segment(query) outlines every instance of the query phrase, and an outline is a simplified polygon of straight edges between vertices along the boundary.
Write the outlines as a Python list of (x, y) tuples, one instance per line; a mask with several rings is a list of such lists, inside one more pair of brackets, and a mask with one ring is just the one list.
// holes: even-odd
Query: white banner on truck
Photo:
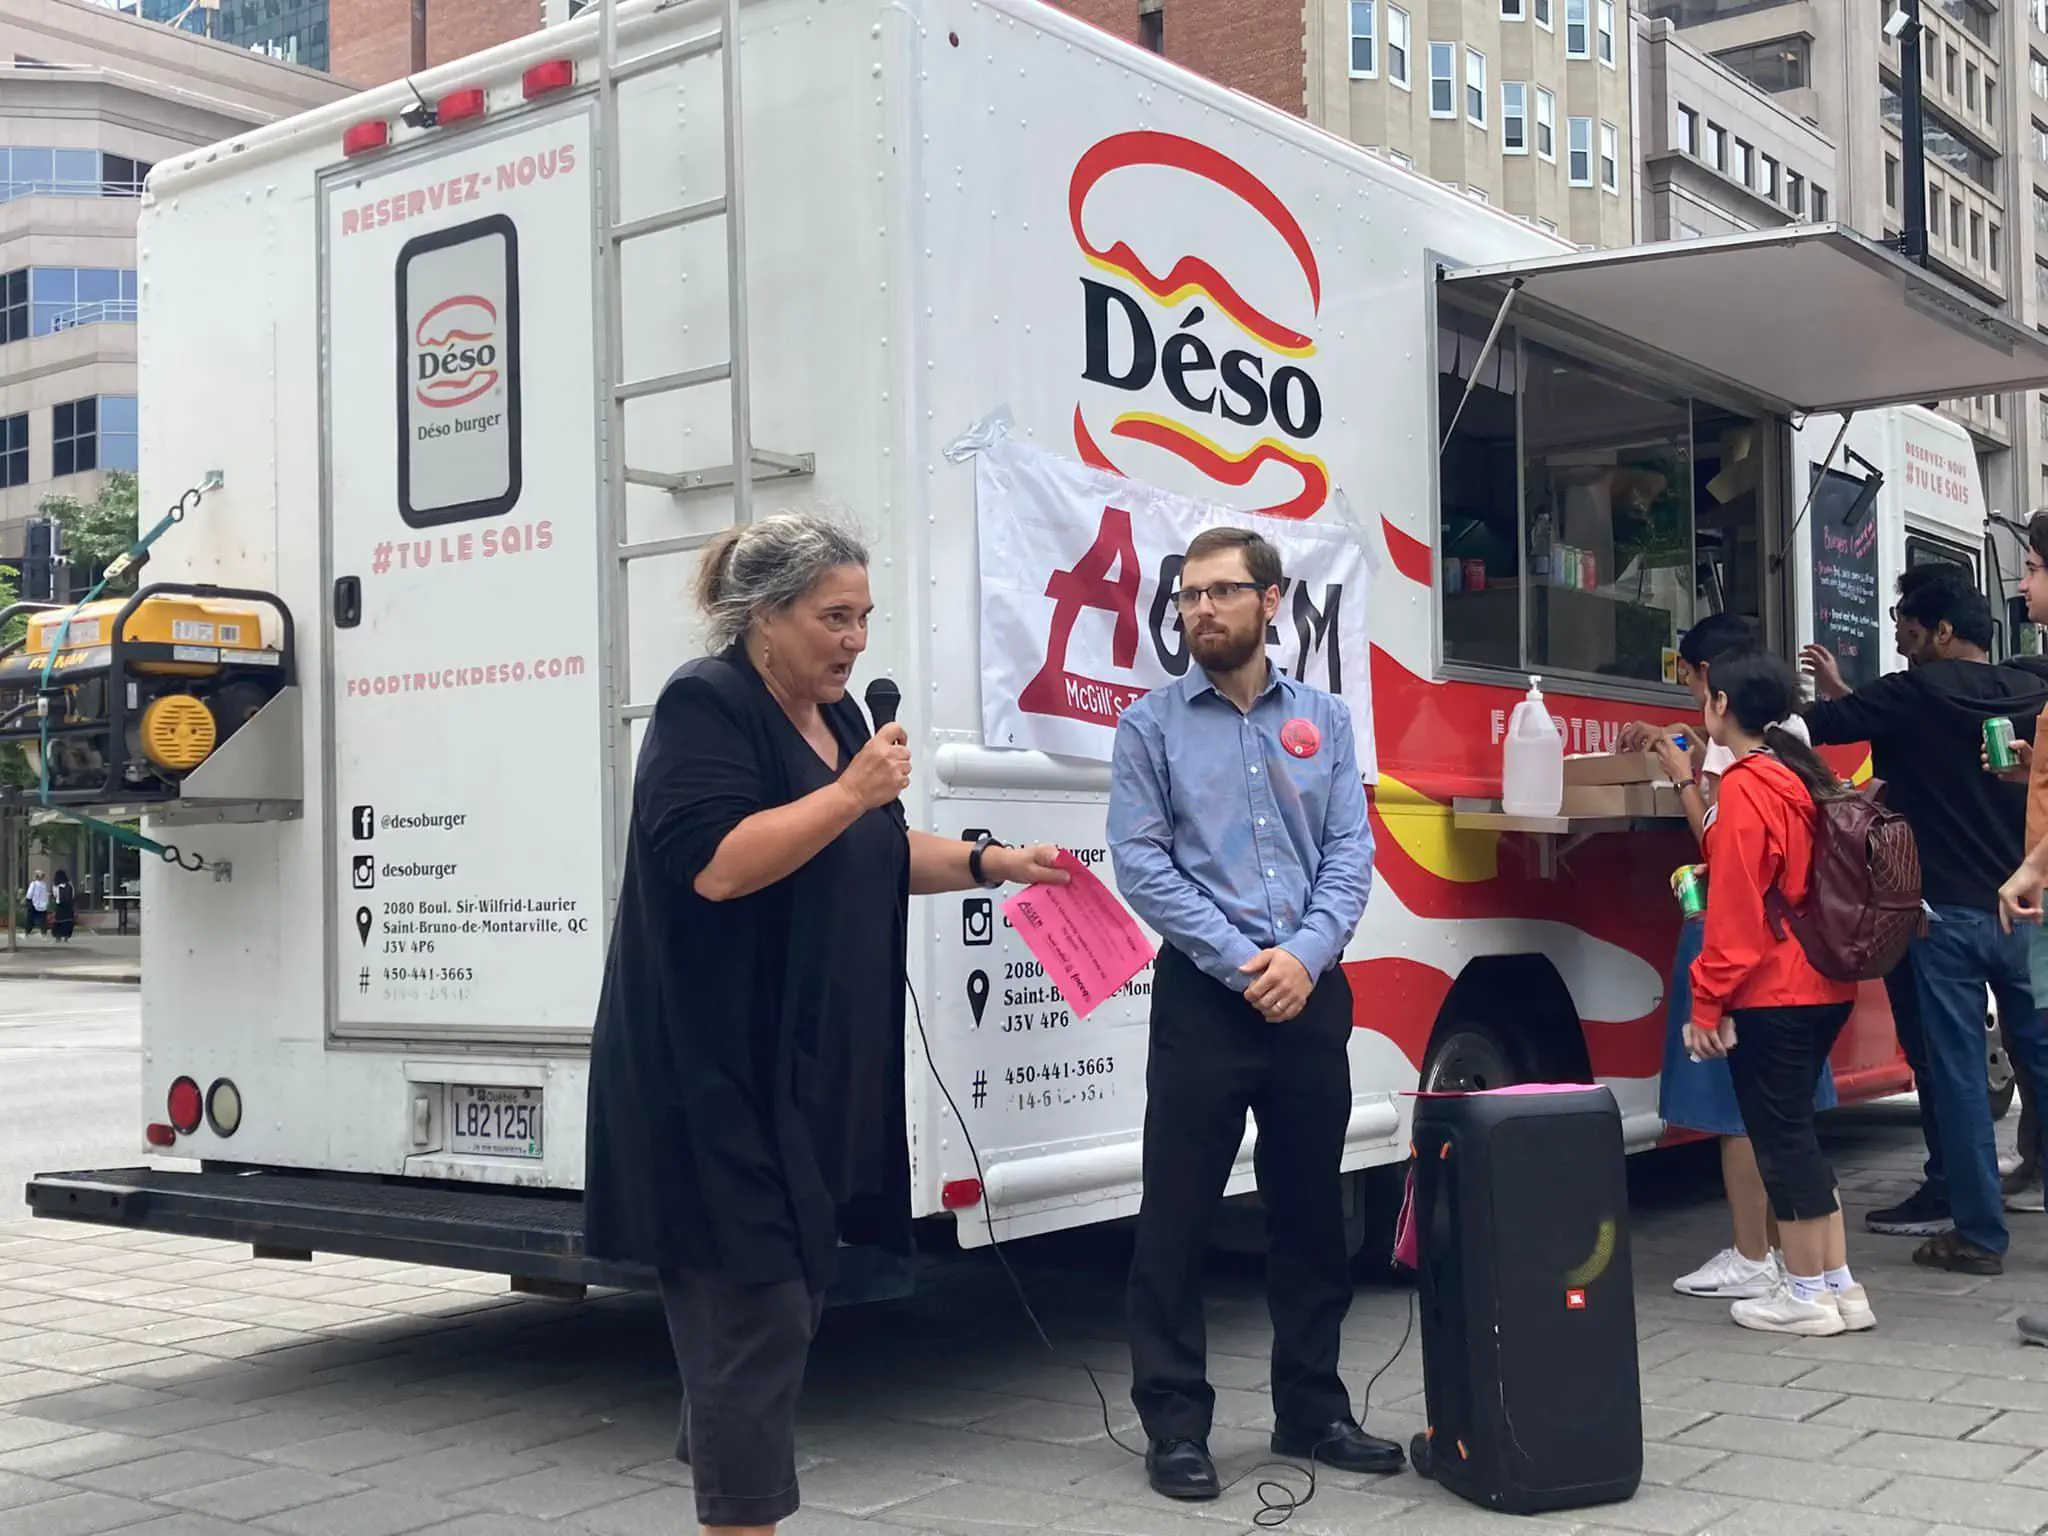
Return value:
[[(333, 1015), (338, 1033), (512, 1040), (587, 1031), (603, 957), (605, 896), (604, 755), (597, 493), (590, 113), (581, 110), (528, 121), (514, 132), (447, 139), (445, 149), (324, 183), (330, 570), (337, 594), (331, 625)], [(498, 1138), (540, 1152), (539, 1132), (522, 1120)]]
[(1136, 698), (1185, 674), (1191, 663), (1173, 599), (1185, 550), (1199, 531), (1222, 524), (1257, 530), (1278, 548), (1285, 576), (1281, 603), (1269, 635), (1269, 656), (1287, 674), (1343, 697), (1352, 709), (1361, 768), (1368, 781), (1376, 777), (1367, 640), (1368, 565), (1358, 537), (1340, 527), (1243, 513), (1110, 475), (1007, 437), (976, 454), (981, 602), (982, 710), (985, 744), (1107, 762), (1119, 714)]

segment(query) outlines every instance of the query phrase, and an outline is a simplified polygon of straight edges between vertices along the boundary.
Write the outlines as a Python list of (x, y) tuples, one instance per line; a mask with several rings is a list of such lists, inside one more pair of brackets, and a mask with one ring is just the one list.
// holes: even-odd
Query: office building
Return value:
[(115, 7), (148, 20), (315, 69), (327, 70), (329, 57), (328, 0), (113, 0)]
[(0, 11), (0, 559), (14, 560), (24, 551), (24, 528), (45, 496), (60, 493), (90, 499), (108, 469), (133, 469), (136, 451), (136, 320), (140, 303), (174, 301), (174, 296), (144, 295), (136, 285), (135, 228), (143, 180), (156, 161), (336, 99), (347, 89), (321, 74), (81, 0), (10, 0)]

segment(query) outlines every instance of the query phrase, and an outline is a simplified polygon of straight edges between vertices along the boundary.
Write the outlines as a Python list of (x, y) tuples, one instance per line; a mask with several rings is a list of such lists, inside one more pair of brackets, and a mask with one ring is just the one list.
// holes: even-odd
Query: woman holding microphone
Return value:
[(910, 1252), (904, 1037), (909, 896), (1066, 879), (1049, 847), (1012, 849), (986, 838), (972, 844), (909, 829), (900, 800), (913, 766), (906, 732), (893, 722), (872, 733), (848, 689), (872, 613), (865, 546), (839, 524), (809, 513), (773, 516), (722, 534), (704, 550), (698, 585), (709, 650), (664, 686), (638, 756), (623, 881), (592, 1045), (585, 1204), (588, 1253), (656, 1270), (686, 1395), (681, 1458), (693, 1465), (698, 1520), (705, 1531), (768, 1532), (798, 1508), (793, 1427), (804, 1367), (841, 1241)]

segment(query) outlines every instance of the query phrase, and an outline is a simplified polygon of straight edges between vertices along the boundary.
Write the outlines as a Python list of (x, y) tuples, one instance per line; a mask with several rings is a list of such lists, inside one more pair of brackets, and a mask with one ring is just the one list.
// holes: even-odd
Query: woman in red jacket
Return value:
[(1709, 888), (1703, 948), (1692, 969), (1693, 1021), (1685, 1030), (1687, 1048), (1701, 1058), (1727, 1057), (1738, 1104), (1782, 1235), (1786, 1273), (1771, 1295), (1733, 1303), (1733, 1319), (1747, 1329), (1822, 1337), (1875, 1326), (1869, 1300), (1847, 1267), (1846, 1239), (1834, 1174), (1818, 1142), (1814, 1119), (1815, 1086), (1852, 1007), (1856, 988), (1816, 972), (1795, 936), (1776, 933), (1766, 914), (1765, 896), (1774, 889), (1795, 906), (1805, 898), (1813, 864), (1816, 798), (1843, 793), (1840, 782), (1810, 748), (1777, 725), (1797, 706), (1800, 689), (1788, 662), (1754, 651), (1715, 663), (1704, 708), (1705, 729), (1736, 761), (1724, 773), (1704, 839)]

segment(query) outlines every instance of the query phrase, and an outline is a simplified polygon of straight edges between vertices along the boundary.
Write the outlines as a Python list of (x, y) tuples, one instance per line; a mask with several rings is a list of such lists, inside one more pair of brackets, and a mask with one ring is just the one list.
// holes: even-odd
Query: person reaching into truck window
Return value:
[[(1928, 1237), (1952, 1226), (1936, 1099), (1932, 1090), (1913, 957), (1910, 950), (1883, 979), (1899, 1045), (1913, 1074), (1925, 1153), (1921, 1185), (1899, 1202), (1865, 1213), (1865, 1227), (1880, 1235)], [(1906, 568), (1896, 580), (1897, 601), (1890, 610), (1896, 651), (1912, 669), (1936, 658), (1928, 630), (1908, 601), (1917, 591), (1933, 583), (1966, 580), (1968, 572), (1948, 562), (1931, 561)], [(1905, 816), (1911, 775), (1902, 781), (1896, 769), (1903, 743), (1870, 743), (1872, 777), (1884, 785), (1887, 806)], [(1805, 647), (1801, 657), (1819, 699), (1833, 701), (1852, 693), (1831, 651), (1817, 644)]]
[(1989, 603), (1964, 577), (1930, 581), (1900, 599), (1899, 614), (1926, 629), (1929, 658), (1841, 697), (1816, 701), (1805, 714), (1815, 744), (1870, 743), (1874, 758), (1881, 755), (1899, 792), (1891, 802), (1911, 826), (1918, 847), (1924, 899), (1932, 913), (1927, 932), (1911, 943), (1928, 1071), (1917, 1084), (1933, 1101), (1952, 1226), (1929, 1237), (1913, 1254), (1922, 1266), (1975, 1275), (2000, 1275), (2009, 1241), (1989, 1102), (1985, 1039), (1987, 988), (1995, 1001), (2009, 1052), (2017, 1062), (2048, 1042), (2029, 987), (2026, 939), (2000, 932), (1998, 892), (2024, 854), (2025, 790), (1983, 770), (1983, 727), (1989, 719), (2033, 718), (2048, 699), (2048, 684), (2028, 670), (1991, 663), (1992, 621)]
[[(1728, 1300), (1760, 1298), (1772, 1294), (1780, 1279), (1778, 1230), (1725, 1060), (1696, 1058), (1686, 1049), (1683, 1032), (1692, 1019), (1691, 968), (1704, 943), (1704, 912), (1683, 919), (1667, 995), (1667, 1040), (1660, 1080), (1660, 1114), (1667, 1124), (1718, 1137), (1724, 1191), (1731, 1217), (1732, 1242), (1700, 1267), (1673, 1280), (1674, 1289), (1685, 1295)], [(1623, 728), (1622, 750), (1654, 749), (1671, 781), (1681, 786), (1681, 797), (1694, 832), (1702, 841), (1721, 777), (1735, 759), (1696, 725), (1663, 730), (1639, 723)], [(1701, 618), (1679, 641), (1678, 674), (1703, 710), (1715, 665), (1756, 648), (1756, 624), (1745, 616), (1722, 613)], [(1816, 1110), (1834, 1108), (1836, 1097), (1831, 1068), (1823, 1061), (1814, 1097)], [(1795, 712), (1779, 724), (1803, 743), (1804, 724)]]
[(907, 733), (893, 722), (871, 735), (847, 685), (867, 642), (871, 605), (865, 548), (851, 533), (816, 515), (779, 514), (722, 534), (705, 549), (698, 588), (712, 653), (682, 667), (662, 689), (638, 758), (622, 886), (592, 1042), (587, 1126), (586, 1247), (591, 1256), (655, 1269), (685, 1391), (680, 1458), (692, 1464), (697, 1518), (705, 1531), (768, 1532), (798, 1508), (794, 1421), (805, 1363), (841, 1242), (910, 1252), (904, 1039), (909, 896), (1015, 883), (1065, 882), (1051, 848), (961, 842), (910, 829), (900, 802), (913, 766)]
[(1799, 682), (1788, 662), (1754, 649), (1714, 664), (1702, 713), (1707, 734), (1732, 757), (1704, 830), (1710, 889), (1702, 945), (1692, 969), (1692, 1019), (1684, 1030), (1687, 1050), (1704, 1060), (1726, 1060), (1736, 1098), (1782, 1238), (1785, 1269), (1768, 1295), (1734, 1301), (1731, 1314), (1738, 1325), (1762, 1331), (1823, 1337), (1875, 1325), (1868, 1299), (1849, 1271), (1836, 1179), (1818, 1143), (1813, 1097), (1833, 1046), (1852, 1009), (1856, 986), (1820, 975), (1793, 934), (1777, 932), (1765, 907), (1771, 891), (1795, 907), (1806, 899), (1812, 876), (1817, 798), (1847, 792), (1812, 749), (1779, 724), (1799, 703)]

